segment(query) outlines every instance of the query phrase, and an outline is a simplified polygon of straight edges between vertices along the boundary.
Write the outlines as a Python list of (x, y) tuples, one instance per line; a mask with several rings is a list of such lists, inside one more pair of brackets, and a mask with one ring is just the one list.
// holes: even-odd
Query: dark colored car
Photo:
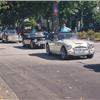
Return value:
[(22, 42), (23, 44), (23, 46), (30, 46), (31, 49), (33, 49), (37, 47), (41, 47), (44, 48), (45, 46), (45, 37), (44, 32), (40, 31), (37, 31), (34, 27), (30, 33), (24, 33)]
[(2, 39), (2, 34), (3, 30), (2, 32), (2, 27), (0, 27), (0, 39)]

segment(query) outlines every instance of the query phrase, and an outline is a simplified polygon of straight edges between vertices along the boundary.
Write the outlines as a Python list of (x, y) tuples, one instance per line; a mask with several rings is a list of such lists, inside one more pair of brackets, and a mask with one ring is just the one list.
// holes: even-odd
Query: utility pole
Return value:
[(83, 11), (84, 11), (83, 8), (84, 10), (83, 5), (81, 5), (81, 16), (80, 25), (80, 29), (84, 28), (83, 27), (83, 18), (84, 16)]
[(97, 10), (99, 13), (100, 9), (100, 1), (98, 0), (97, 1)]

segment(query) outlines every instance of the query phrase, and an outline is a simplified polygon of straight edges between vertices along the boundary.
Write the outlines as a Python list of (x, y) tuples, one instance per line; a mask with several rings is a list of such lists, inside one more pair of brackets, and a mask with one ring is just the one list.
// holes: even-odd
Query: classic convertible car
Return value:
[(81, 40), (77, 38), (76, 39), (77, 35), (74, 33), (69, 32), (67, 33), (60, 33), (56, 35), (57, 34), (51, 34), (49, 37), (49, 38), (46, 43), (46, 51), (48, 55), (53, 54), (58, 54), (60, 55), (62, 59), (69, 59), (70, 56), (77, 56), (75, 57), (87, 56), (87, 58), (92, 58), (94, 54), (95, 50), (94, 52), (94, 46), (92, 42), (85, 40)]

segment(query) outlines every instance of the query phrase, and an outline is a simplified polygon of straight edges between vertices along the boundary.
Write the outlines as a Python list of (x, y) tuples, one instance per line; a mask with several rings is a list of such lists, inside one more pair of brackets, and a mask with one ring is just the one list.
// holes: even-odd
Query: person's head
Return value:
[(67, 25), (65, 24), (64, 22), (63, 27)]

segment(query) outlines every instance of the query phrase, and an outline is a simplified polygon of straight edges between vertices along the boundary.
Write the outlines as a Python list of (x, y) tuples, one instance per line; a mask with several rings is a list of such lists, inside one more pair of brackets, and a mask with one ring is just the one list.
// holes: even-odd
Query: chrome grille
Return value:
[(87, 47), (82, 46), (78, 46), (74, 48), (80, 48), (87, 49)]

